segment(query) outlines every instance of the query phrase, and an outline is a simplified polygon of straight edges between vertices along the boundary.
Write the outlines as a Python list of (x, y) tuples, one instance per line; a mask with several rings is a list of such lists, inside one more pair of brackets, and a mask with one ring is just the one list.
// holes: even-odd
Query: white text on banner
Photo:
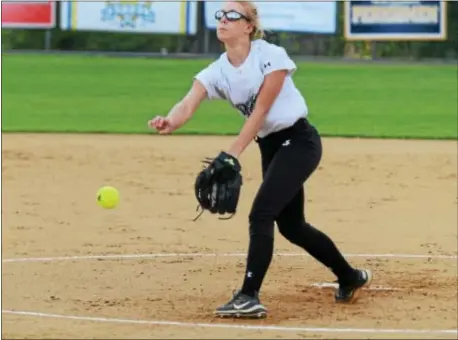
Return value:
[(438, 1), (360, 1), (346, 1), (344, 9), (344, 31), (346, 40), (403, 40), (407, 41), (418, 40), (447, 40), (447, 2), (442, 0)]

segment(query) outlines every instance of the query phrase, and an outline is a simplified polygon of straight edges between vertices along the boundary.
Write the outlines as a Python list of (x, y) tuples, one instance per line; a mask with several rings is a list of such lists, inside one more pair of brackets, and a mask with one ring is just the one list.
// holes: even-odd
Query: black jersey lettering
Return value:
[(252, 114), (257, 98), (257, 94), (255, 94), (251, 96), (247, 102), (239, 104), (236, 104), (235, 107), (241, 112), (243, 116), (248, 117)]

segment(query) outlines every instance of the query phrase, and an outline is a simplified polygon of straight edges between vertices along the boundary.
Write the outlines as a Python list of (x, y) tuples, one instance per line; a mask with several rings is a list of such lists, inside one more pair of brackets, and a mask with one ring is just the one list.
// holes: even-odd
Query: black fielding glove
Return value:
[[(194, 186), (196, 199), (203, 211), (207, 210), (214, 214), (218, 214), (223, 215), (227, 213), (235, 214), (237, 209), (241, 188), (243, 184), (243, 179), (241, 173), (241, 166), (238, 159), (225, 152), (221, 152), (214, 160), (208, 159), (204, 161), (207, 165), (197, 176)], [(202, 215), (200, 214), (195, 220)]]

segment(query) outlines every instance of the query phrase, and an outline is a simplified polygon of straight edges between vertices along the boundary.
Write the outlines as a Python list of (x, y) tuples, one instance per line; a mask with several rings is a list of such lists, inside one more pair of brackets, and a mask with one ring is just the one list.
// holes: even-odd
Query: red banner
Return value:
[(17, 1), (1, 1), (2, 16), (2, 28), (51, 28), (55, 26), (55, 1), (35, 1), (31, 2)]

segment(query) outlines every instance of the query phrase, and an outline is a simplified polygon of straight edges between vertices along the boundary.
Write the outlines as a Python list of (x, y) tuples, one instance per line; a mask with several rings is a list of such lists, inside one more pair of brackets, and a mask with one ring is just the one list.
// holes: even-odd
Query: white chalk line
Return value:
[(384, 333), (407, 334), (458, 334), (458, 330), (436, 330), (426, 329), (422, 330), (416, 329), (382, 329), (360, 328), (334, 328), (312, 327), (292, 327), (272, 325), (259, 325), (237, 324), (209, 323), (196, 323), (172, 321), (146, 320), (127, 319), (100, 317), (76, 316), (24, 311), (2, 310), (3, 314), (37, 317), (60, 319), (97, 322), (105, 323), (136, 324), (164, 326), (175, 326), (193, 328), (209, 328), (232, 329), (237, 329), (261, 331), (303, 332), (318, 333)]
[[(67, 261), (90, 260), (114, 260), (131, 259), (135, 260), (144, 259), (167, 258), (188, 257), (246, 257), (246, 253), (158, 253), (154, 254), (125, 254), (93, 255), (71, 256), (45, 257), (12, 258), (2, 260), (3, 263), (28, 262), (48, 262)], [(450, 259), (454, 260), (458, 259), (458, 256), (454, 255), (437, 255), (415, 254), (344, 254), (344, 256), (349, 258), (353, 257), (368, 258), (387, 258), (410, 259)], [(295, 257), (311, 256), (305, 253), (275, 253), (274, 256)]]
[[(380, 286), (370, 286), (372, 287), (363, 288), (363, 290), (374, 291), (404, 291), (407, 289), (401, 288), (390, 287)], [(335, 283), (322, 282), (320, 283), (314, 283), (310, 285), (311, 287), (322, 288), (330, 288), (337, 289), (339, 284)]]

